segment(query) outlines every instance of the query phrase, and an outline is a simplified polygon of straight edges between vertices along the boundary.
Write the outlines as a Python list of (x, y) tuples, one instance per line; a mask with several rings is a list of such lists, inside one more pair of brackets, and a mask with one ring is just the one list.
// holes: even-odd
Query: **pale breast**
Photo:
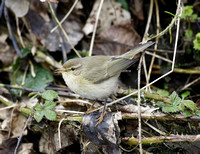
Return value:
[(93, 84), (95, 83), (91, 83), (91, 81), (86, 80), (82, 78), (80, 80), (80, 76), (74, 76), (73, 74), (69, 73), (64, 73), (62, 74), (65, 81), (65, 82), (70, 89), (74, 92), (85, 98), (92, 99), (100, 99), (109, 97), (109, 96), (115, 92), (118, 81), (118, 76), (115, 76), (111, 78), (109, 78), (99, 83)]

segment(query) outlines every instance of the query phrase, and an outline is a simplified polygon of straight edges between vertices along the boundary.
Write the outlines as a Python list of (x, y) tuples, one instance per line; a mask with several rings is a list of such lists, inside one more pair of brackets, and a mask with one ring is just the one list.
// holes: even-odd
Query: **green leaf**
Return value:
[(89, 55), (89, 51), (83, 49), (82, 52), (81, 52), (84, 57), (90, 56)]
[(200, 50), (200, 32), (198, 32), (195, 37), (195, 40), (193, 41), (194, 47), (192, 47), (196, 50)]
[(200, 116), (200, 110), (196, 110), (195, 115)]
[(26, 48), (22, 48), (21, 51), (23, 57), (25, 57), (32, 52), (30, 50)]
[(175, 91), (169, 96), (172, 101), (174, 107), (175, 106), (176, 106), (180, 104), (181, 100), (181, 99)]
[(184, 117), (190, 117), (194, 115), (188, 110), (185, 110), (184, 114), (183, 112)]
[(41, 111), (42, 109), (41, 105), (38, 103), (37, 103), (34, 108), (36, 111)]
[(51, 109), (53, 109), (56, 105), (56, 103), (52, 101), (46, 100), (44, 106), (43, 105), (44, 110)]
[(36, 111), (34, 115), (35, 120), (39, 123), (42, 119), (44, 115), (44, 113), (41, 109), (41, 111)]
[(182, 102), (184, 106), (188, 108), (189, 109), (194, 112), (195, 108), (195, 103), (193, 101), (189, 100), (183, 100)]
[(57, 92), (56, 92), (52, 90), (48, 90), (42, 93), (42, 98), (48, 100), (53, 101), (56, 97), (57, 99), (58, 95)]
[(193, 13), (193, 6), (189, 5), (188, 6), (184, 6), (184, 12), (182, 14), (181, 18), (191, 17)]
[(164, 12), (173, 16), (174, 16), (176, 15), (172, 13), (167, 11), (164, 11)]
[(192, 17), (195, 21), (198, 17), (198, 15), (197, 14), (192, 14), (191, 18)]
[(123, 9), (124, 8), (126, 10), (128, 10), (128, 4), (126, 0), (115, 0), (120, 3), (121, 3)]
[(46, 88), (47, 84), (48, 83), (53, 81), (53, 77), (51, 73), (52, 72), (50, 72), (47, 70), (41, 67), (41, 66), (36, 65), (34, 66), (34, 70), (36, 74), (36, 75), (37, 76), (33, 77), (30, 72), (28, 73), (26, 78), (24, 87), (26, 87), (40, 90), (44, 90)]
[(182, 99), (183, 99), (189, 96), (190, 95), (190, 91), (186, 91), (181, 94)]
[(49, 110), (44, 110), (44, 114), (47, 119), (53, 121), (57, 119), (57, 115), (56, 115), (55, 111)]
[(185, 34), (186, 38), (191, 39), (193, 35), (193, 31), (191, 29), (187, 29), (185, 32)]
[(157, 93), (163, 96), (168, 97), (169, 96), (169, 92), (166, 90), (162, 89), (158, 89)]
[(183, 112), (185, 108), (183, 104), (181, 102), (178, 106), (178, 109)]
[(178, 107), (176, 106), (172, 106), (168, 107), (162, 107), (162, 111), (166, 113), (170, 113), (170, 112), (174, 113), (179, 111)]

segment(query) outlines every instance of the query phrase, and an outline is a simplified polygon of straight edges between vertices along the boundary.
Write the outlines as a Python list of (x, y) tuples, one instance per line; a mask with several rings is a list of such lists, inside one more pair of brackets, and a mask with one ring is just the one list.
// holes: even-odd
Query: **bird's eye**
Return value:
[(72, 67), (71, 70), (74, 71), (76, 69)]

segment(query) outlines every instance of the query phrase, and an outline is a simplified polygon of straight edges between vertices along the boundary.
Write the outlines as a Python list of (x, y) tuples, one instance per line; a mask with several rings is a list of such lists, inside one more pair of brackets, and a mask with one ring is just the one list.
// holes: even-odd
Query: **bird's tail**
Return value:
[(137, 48), (132, 49), (124, 54), (118, 57), (129, 59), (132, 59), (136, 54), (143, 51), (150, 46), (154, 44), (154, 42), (150, 41), (148, 42), (143, 44), (136, 47)]

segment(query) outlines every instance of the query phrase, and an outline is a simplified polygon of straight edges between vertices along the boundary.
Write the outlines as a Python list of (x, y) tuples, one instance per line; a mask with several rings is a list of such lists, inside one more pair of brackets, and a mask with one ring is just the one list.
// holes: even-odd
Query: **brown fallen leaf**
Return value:
[[(109, 28), (112, 24), (116, 24), (120, 23), (125, 20), (130, 19), (131, 17), (129, 12), (121, 8), (121, 4), (117, 2), (114, 0), (104, 0), (104, 2), (101, 11), (98, 24), (98, 28), (97, 33)], [(87, 21), (83, 29), (83, 31), (85, 34), (86, 35), (91, 34), (89, 33), (93, 32), (95, 22), (96, 18), (96, 17), (100, 3), (100, 1), (98, 0), (96, 0), (93, 6), (93, 8)]]
[(114, 25), (109, 28), (106, 29), (99, 34), (99, 38), (103, 38), (102, 43), (96, 43), (94, 47), (94, 52), (92, 53), (99, 55), (120, 55), (131, 49), (132, 47), (129, 46), (137, 46), (140, 41), (141, 41), (141, 37), (139, 35), (132, 26), (130, 20), (125, 20), (127, 21), (122, 22), (119, 24)]

